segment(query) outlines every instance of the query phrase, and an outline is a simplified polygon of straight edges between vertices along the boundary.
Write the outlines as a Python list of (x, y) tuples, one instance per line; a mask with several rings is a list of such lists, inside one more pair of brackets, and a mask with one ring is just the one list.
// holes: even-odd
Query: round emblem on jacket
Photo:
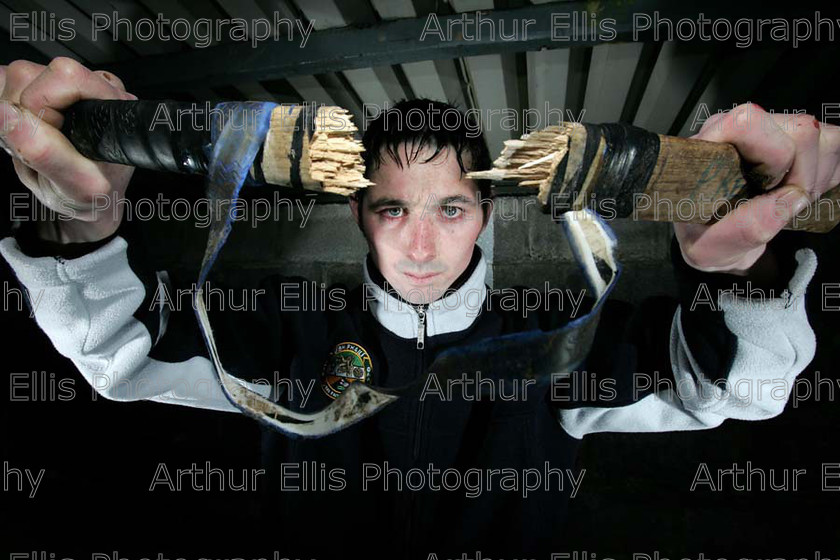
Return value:
[(365, 383), (369, 382), (372, 369), (372, 364), (369, 353), (360, 345), (352, 342), (342, 342), (336, 346), (324, 364), (321, 387), (330, 398), (335, 399), (353, 382), (360, 382)]

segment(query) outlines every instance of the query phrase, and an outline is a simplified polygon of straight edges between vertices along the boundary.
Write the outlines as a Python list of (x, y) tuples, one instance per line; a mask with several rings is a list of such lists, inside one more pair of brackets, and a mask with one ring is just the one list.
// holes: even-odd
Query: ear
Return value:
[(360, 226), (359, 203), (355, 195), (350, 195), (348, 198), (350, 206), (351, 211), (356, 222), (358, 227)]
[(484, 231), (492, 218), (494, 209), (494, 199), (490, 198), (487, 198), (482, 200), (481, 204), (483, 224), (479, 234), (480, 236)]

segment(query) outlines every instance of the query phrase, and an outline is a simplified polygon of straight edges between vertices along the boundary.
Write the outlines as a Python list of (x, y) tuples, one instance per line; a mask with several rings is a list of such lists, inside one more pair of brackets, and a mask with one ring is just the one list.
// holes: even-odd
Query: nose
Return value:
[(411, 228), (410, 235), (409, 258), (416, 263), (425, 263), (432, 260), (436, 257), (437, 233), (434, 223), (428, 216), (416, 219)]

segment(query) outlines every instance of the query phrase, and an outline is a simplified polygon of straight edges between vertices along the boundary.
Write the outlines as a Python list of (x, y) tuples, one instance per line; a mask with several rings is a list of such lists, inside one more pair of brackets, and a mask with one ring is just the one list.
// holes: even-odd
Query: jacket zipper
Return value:
[(417, 311), (418, 315), (418, 328), (417, 349), (423, 350), (425, 345), (426, 312), (425, 307), (421, 306)]
[[(418, 333), (416, 347), (419, 352), (419, 357), (417, 370), (416, 374), (418, 378), (423, 372), (425, 340), (427, 303), (422, 305), (414, 306), (418, 317)], [(408, 547), (407, 553), (412, 550), (413, 545), (415, 518), (415, 504), (414, 495), (411, 493), (408, 506), (408, 516), (405, 542)], [(422, 426), (424, 401), (420, 400), (418, 404), (417, 416), (414, 435), (413, 456), (415, 462), (419, 456), (419, 451), (420, 447)]]
[[(418, 369), (417, 374), (418, 379), (423, 372), (423, 362), (425, 343), (426, 317), (426, 305), (416, 306), (418, 318), (418, 334), (416, 347), (420, 352)], [(414, 437), (414, 444), (413, 457), (415, 461), (418, 457), (421, 438), (422, 419), (423, 415), (424, 401), (420, 400), (418, 403), (418, 408), (416, 426)]]

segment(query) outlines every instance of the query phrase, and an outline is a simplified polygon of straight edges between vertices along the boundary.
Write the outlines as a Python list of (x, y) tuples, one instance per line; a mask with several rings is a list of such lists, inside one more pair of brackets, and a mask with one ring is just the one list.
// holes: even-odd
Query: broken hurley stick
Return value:
[(338, 106), (294, 105), (270, 105), (259, 103), (221, 103), (217, 105), (166, 101), (113, 101), (89, 100), (76, 103), (65, 112), (65, 121), (62, 131), (81, 154), (91, 159), (134, 166), (147, 169), (207, 175), (213, 144), (234, 110), (245, 110), (242, 126), (253, 127), (261, 120), (261, 112), (271, 111), (268, 133), (251, 167), (248, 180), (253, 184), (265, 183), (319, 192), (327, 192), (346, 196), (371, 184), (364, 176), (363, 147), (354, 136), (357, 130), (348, 111)]
[[(625, 217), (642, 220), (700, 223), (707, 224), (717, 221), (742, 202), (764, 192), (767, 179), (753, 174), (731, 144), (666, 136), (621, 123), (589, 124), (567, 123), (523, 135), (520, 139), (506, 141), (504, 149), (491, 170), (468, 173), (469, 178), (519, 182), (520, 186), (533, 189), (544, 209), (551, 212), (555, 220), (564, 212), (589, 208), (608, 218)], [(794, 217), (785, 229), (828, 232), (840, 221), (840, 187), (836, 186)]]

